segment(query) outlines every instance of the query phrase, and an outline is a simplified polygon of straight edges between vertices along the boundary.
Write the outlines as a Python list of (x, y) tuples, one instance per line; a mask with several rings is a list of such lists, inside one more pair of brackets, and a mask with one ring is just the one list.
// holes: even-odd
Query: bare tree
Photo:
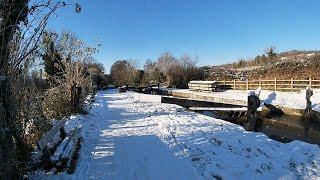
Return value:
[[(16, 168), (20, 162), (17, 154), (26, 148), (23, 147), (24, 141), (21, 135), (21, 124), (18, 123), (17, 118), (17, 104), (16, 99), (18, 92), (14, 88), (19, 79), (18, 77), (28, 69), (30, 64), (31, 58), (38, 48), (38, 43), (50, 16), (59, 8), (67, 5), (66, 3), (59, 1), (46, 0), (32, 1), (32, 5), (28, 0), (1, 0), (0, 3), (0, 145), (0, 160), (2, 163), (0, 166), (0, 179), (5, 175), (6, 178), (16, 178), (17, 172)], [(78, 5), (76, 5), (77, 12), (82, 8)]]
[(143, 83), (146, 85), (147, 85), (155, 83), (161, 83), (165, 81), (165, 77), (161, 71), (156, 67), (156, 62), (154, 62), (149, 59), (145, 62), (144, 69)]
[(166, 52), (162, 54), (161, 55), (158, 59), (156, 63), (156, 68), (158, 68), (163, 74), (167, 75), (169, 69), (174, 66), (178, 64), (178, 60), (174, 57), (174, 55), (169, 52)]
[(110, 73), (112, 80), (112, 81), (116, 86), (129, 85), (136, 86), (140, 84), (141, 78), (141, 73), (136, 66), (138, 66), (131, 60), (119, 60), (121, 61), (116, 61), (111, 67)]
[[(48, 92), (47, 98), (44, 103), (43, 110), (47, 118), (57, 118), (68, 115), (71, 113), (81, 111), (82, 100), (89, 93), (93, 93), (93, 80), (96, 74), (102, 73), (103, 69), (102, 65), (95, 63), (91, 55), (97, 51), (97, 48), (88, 47), (74, 35), (70, 33), (63, 32), (59, 35), (56, 33), (46, 33), (43, 39), (44, 55), (46, 76), (48, 80), (54, 82), (52, 88)], [(65, 96), (56, 98), (62, 94), (66, 94)], [(65, 107), (61, 108), (60, 104), (65, 104)], [(48, 44), (50, 48), (46, 48)]]
[(181, 68), (180, 68), (182, 72), (181, 73), (182, 78), (182, 83), (186, 88), (189, 81), (196, 77), (196, 72), (198, 69), (196, 65), (197, 65), (198, 61), (199, 58), (197, 57), (192, 58), (191, 56), (187, 55), (183, 55), (179, 60), (179, 64)]

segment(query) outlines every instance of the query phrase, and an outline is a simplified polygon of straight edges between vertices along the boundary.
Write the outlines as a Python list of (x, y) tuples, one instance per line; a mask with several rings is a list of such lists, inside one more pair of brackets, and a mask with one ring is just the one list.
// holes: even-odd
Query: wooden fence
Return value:
[(276, 90), (285, 91), (295, 91), (299, 90), (304, 89), (307, 87), (311, 87), (309, 88), (314, 89), (320, 88), (320, 80), (314, 80), (310, 78), (305, 80), (299, 80), (291, 78), (292, 79), (286, 80), (282, 80), (275, 78), (276, 79), (268, 80), (260, 80), (262, 79), (256, 80), (247, 80), (243, 81), (239, 80), (227, 81), (217, 81), (218, 85), (225, 88), (225, 89), (244, 90), (251, 90), (258, 89), (256, 88), (260, 87), (263, 89), (271, 90), (278, 91)]

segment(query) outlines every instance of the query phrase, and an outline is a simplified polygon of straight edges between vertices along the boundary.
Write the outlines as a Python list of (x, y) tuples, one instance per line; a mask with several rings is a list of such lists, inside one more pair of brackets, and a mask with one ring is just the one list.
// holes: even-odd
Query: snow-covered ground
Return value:
[(83, 124), (83, 140), (76, 171), (70, 175), (65, 173), (57, 174), (38, 172), (30, 177), (33, 179), (137, 179), (221, 179), (320, 179), (320, 150), (319, 146), (297, 141), (285, 144), (272, 140), (262, 133), (247, 132), (240, 126), (217, 119), (188, 111), (178, 105), (144, 102), (138, 102), (133, 99), (134, 93), (128, 92), (119, 95), (113, 91), (104, 91), (98, 93), (89, 115), (85, 116), (73, 116), (67, 125), (67, 129), (79, 124)]
[[(283, 92), (266, 90), (262, 90), (260, 95), (260, 99), (264, 102), (268, 104), (278, 105), (280, 106), (297, 109), (305, 109), (306, 107), (306, 95), (305, 90), (302, 90), (298, 92)], [(210, 96), (219, 98), (228, 99), (247, 101), (247, 96), (249, 91), (241, 90), (229, 90), (221, 92), (197, 92), (191, 91), (188, 89), (180, 89), (178, 90), (173, 90), (175, 91), (184, 92), (206, 96)], [(312, 103), (312, 109), (316, 111), (320, 112), (320, 90), (318, 89), (317, 89), (313, 91), (314, 94), (310, 99)]]

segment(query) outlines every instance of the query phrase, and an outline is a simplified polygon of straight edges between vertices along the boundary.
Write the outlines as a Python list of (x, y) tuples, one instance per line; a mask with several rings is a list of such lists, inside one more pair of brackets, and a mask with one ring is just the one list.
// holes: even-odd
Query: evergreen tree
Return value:
[(48, 78), (49, 84), (52, 86), (56, 85), (55, 80), (58, 79), (62, 79), (65, 71), (65, 67), (61, 61), (62, 61), (61, 55), (59, 54), (57, 50), (55, 50), (54, 42), (52, 40), (47, 44), (49, 44), (46, 50), (46, 51), (42, 57), (44, 61), (44, 69), (46, 74)]

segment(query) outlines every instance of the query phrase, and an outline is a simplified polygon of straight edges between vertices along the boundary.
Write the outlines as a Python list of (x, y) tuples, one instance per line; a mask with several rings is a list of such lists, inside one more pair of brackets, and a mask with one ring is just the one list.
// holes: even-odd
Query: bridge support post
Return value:
[(246, 130), (251, 131), (255, 130), (257, 118), (257, 110), (260, 105), (260, 100), (258, 96), (256, 95), (254, 91), (252, 91), (248, 94), (247, 111), (247, 122), (246, 127), (245, 125)]
[(313, 97), (313, 91), (308, 87), (307, 86), (306, 93), (306, 105), (305, 114), (309, 116), (310, 119), (311, 117), (311, 108), (312, 110), (311, 105), (312, 104), (310, 99), (311, 97), (312, 95)]

